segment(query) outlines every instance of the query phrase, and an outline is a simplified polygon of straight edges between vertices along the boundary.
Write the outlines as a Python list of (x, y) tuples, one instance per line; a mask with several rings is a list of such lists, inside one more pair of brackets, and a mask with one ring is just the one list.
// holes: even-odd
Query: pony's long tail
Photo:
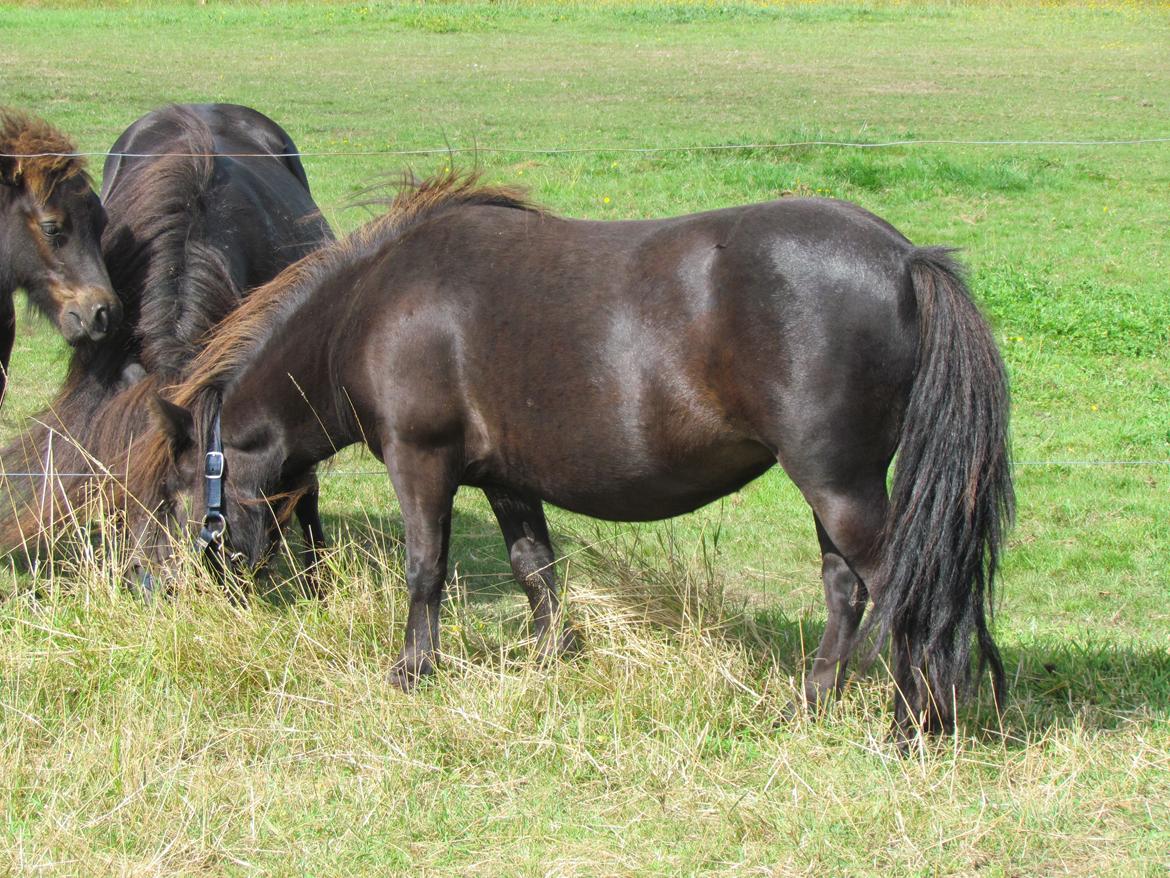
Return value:
[(994, 582), (1005, 533), (1015, 511), (1008, 442), (1009, 391), (1005, 368), (990, 329), (972, 301), (958, 265), (945, 248), (919, 248), (910, 257), (909, 268), (917, 304), (920, 341), (917, 370), (902, 429), (881, 560), (875, 579), (875, 624), (882, 642), (890, 638), (895, 685), (895, 724), (902, 735), (953, 729), (955, 701), (971, 687), (973, 645), (977, 650), (979, 675), (989, 668), (998, 705), (1007, 691), (1002, 661), (987, 624), (994, 598)]

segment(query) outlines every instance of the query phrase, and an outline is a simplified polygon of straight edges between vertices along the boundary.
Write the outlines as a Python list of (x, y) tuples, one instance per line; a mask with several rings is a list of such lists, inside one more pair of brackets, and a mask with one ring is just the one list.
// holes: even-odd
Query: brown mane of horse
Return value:
[(76, 145), (62, 132), (47, 122), (12, 109), (0, 108), (0, 154), (17, 157), (16, 174), (40, 202), (45, 202), (57, 184), (81, 174), (88, 180), (85, 157), (77, 155)]
[[(478, 173), (452, 173), (420, 181), (405, 181), (384, 214), (373, 219), (346, 237), (318, 250), (285, 269), (269, 283), (253, 291), (245, 302), (212, 330), (182, 381), (166, 389), (165, 395), (176, 404), (195, 410), (197, 424), (210, 419), (203, 417), (238, 371), (248, 364), (253, 353), (279, 329), (283, 317), (296, 309), (297, 304), (314, 286), (313, 282), (337, 266), (371, 251), (425, 221), (451, 208), (475, 205), (491, 205), (545, 214), (544, 210), (529, 201), (525, 193), (517, 188), (480, 185)], [(174, 464), (174, 451), (166, 434), (157, 428), (141, 437), (131, 449), (126, 484), (128, 496), (148, 509), (163, 499), (160, 490)]]
[[(132, 298), (134, 338), (130, 340), (133, 356), (139, 356), (148, 372), (158, 371), (174, 380), (198, 351), (198, 339), (234, 306), (240, 295), (220, 254), (207, 247), (193, 252), (189, 234), (203, 208), (199, 204), (213, 183), (215, 146), (208, 128), (177, 107), (171, 109), (175, 121), (182, 126), (181, 146), (187, 154), (160, 156), (138, 172), (137, 185), (113, 192), (106, 203), (111, 214), (118, 217), (122, 228), (110, 230), (104, 239), (104, 253), (115, 288)], [(198, 312), (193, 318), (203, 329), (178, 339), (174, 315), (176, 303), (185, 310)]]

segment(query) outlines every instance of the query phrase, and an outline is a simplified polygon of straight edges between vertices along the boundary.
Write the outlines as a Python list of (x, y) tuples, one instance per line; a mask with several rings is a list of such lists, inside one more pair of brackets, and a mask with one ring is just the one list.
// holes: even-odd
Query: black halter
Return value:
[(218, 407), (211, 425), (206, 454), (204, 476), (207, 507), (203, 518), (201, 530), (195, 542), (195, 549), (200, 555), (210, 549), (219, 551), (223, 546), (223, 538), (227, 525), (225, 514), (223, 482), (225, 471), (225, 462), (221, 435), (220, 412)]
[[(207, 506), (202, 522), (201, 530), (194, 543), (196, 553), (207, 558), (215, 568), (222, 572), (223, 537), (226, 531), (225, 505), (223, 483), (226, 468), (221, 435), (220, 413), (217, 407), (209, 433), (204, 472)], [(155, 589), (155, 579), (148, 569), (143, 568), (139, 577), (138, 585), (147, 600), (153, 596)]]

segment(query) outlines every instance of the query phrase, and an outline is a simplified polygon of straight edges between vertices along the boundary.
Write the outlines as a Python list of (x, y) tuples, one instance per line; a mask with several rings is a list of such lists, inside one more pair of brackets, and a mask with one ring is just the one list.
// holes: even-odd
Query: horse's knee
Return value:
[[(882, 537), (888, 505), (884, 482), (865, 490), (859, 488), (846, 492), (827, 492), (810, 499), (817, 522), (822, 551), (826, 559), (831, 555), (837, 555), (861, 583), (860, 599), (863, 607), (866, 596), (865, 588), (879, 560), (882, 547)], [(846, 581), (843, 575), (835, 578)], [(825, 580), (828, 587), (829, 578), (826, 574)]]
[(412, 600), (428, 600), (436, 596), (441, 590), (446, 574), (445, 565), (434, 561), (409, 560), (406, 567), (406, 577), (407, 588)]

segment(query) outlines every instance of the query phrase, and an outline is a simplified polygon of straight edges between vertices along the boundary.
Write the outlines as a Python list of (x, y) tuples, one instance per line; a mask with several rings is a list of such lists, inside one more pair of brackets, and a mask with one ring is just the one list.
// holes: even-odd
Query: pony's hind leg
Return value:
[(574, 632), (563, 625), (554, 568), (555, 559), (541, 502), (538, 498), (531, 498), (498, 488), (486, 488), (485, 493), (500, 526), (508, 552), (513, 575), (527, 595), (533, 616), (534, 634), (542, 658), (556, 657), (574, 649), (576, 641)]
[(822, 706), (835, 694), (839, 694), (845, 683), (847, 664), (856, 642), (857, 633), (869, 596), (866, 582), (877, 565), (881, 533), (887, 506), (884, 484), (879, 482), (868, 489), (826, 492), (812, 499), (817, 533), (822, 553), (822, 576), (827, 609), (826, 627), (805, 682), (805, 699), (812, 708)]

